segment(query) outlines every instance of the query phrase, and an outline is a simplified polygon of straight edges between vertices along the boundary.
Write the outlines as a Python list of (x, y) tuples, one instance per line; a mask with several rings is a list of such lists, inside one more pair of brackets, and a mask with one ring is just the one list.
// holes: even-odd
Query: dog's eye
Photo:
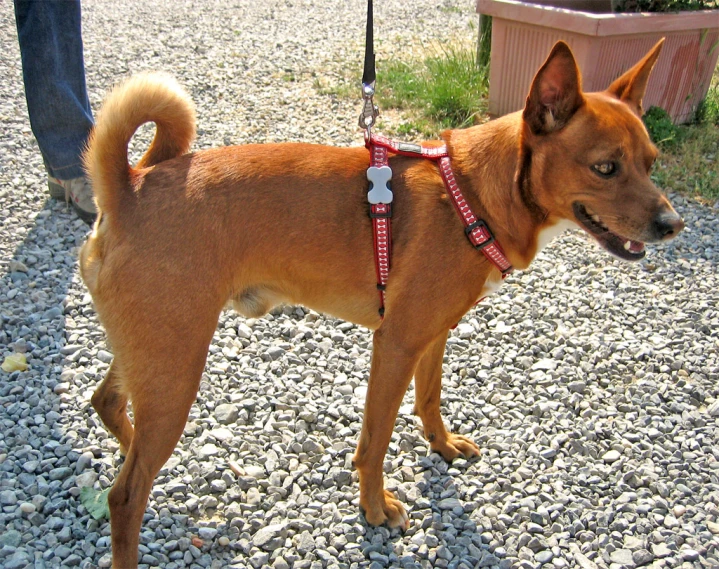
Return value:
[(604, 162), (593, 165), (592, 168), (596, 173), (604, 177), (609, 177), (615, 174), (617, 170), (617, 166), (615, 162)]

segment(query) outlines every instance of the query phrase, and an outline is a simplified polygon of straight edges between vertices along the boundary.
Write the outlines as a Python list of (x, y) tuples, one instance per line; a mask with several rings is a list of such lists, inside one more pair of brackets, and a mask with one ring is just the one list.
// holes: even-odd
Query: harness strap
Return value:
[(449, 156), (446, 145), (442, 145), (433, 147), (425, 147), (417, 144), (407, 143), (390, 139), (384, 136), (372, 133), (369, 138), (365, 137), (365, 145), (369, 148), (381, 147), (395, 154), (411, 157), (420, 157), (435, 161), (441, 158)]
[[(404, 156), (423, 158), (437, 162), (441, 176), (448, 194), (465, 227), (465, 234), (472, 245), (483, 253), (486, 257), (501, 273), (503, 280), (513, 271), (513, 267), (484, 221), (477, 218), (462, 194), (451, 166), (451, 162), (446, 145), (430, 147), (395, 141), (377, 134), (367, 134), (364, 141), (370, 152), (370, 168), (388, 167), (388, 152)], [(370, 203), (370, 210), (373, 226), (377, 286), (380, 297), (380, 317), (384, 316), (385, 290), (389, 275), (391, 255), (391, 218), (392, 212), (391, 203)]]
[(478, 219), (465, 199), (458, 185), (451, 166), (450, 157), (446, 156), (438, 160), (440, 172), (450, 197), (465, 226), (465, 234), (474, 247), (482, 252), (487, 258), (502, 273), (502, 279), (506, 278), (512, 271), (513, 267), (496, 241), (492, 233), (484, 221)]
[[(385, 290), (389, 275), (392, 242), (391, 233), (391, 225), (392, 207), (391, 203), (370, 204), (370, 216), (372, 220), (374, 242), (375, 264), (377, 279), (377, 287), (380, 299), (379, 315), (383, 318), (385, 302)], [(388, 154), (387, 149), (381, 146), (376, 145), (370, 147), (370, 167), (377, 168), (388, 167)]]

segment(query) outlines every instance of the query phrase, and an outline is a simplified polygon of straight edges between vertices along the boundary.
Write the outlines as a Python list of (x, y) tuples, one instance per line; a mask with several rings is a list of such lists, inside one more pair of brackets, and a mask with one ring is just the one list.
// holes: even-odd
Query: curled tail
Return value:
[[(195, 136), (195, 113), (194, 106), (189, 96), (171, 76), (157, 73), (144, 73), (132, 77), (112, 90), (103, 104), (84, 155), (84, 165), (92, 184), (98, 207), (102, 212), (112, 215), (116, 211), (123, 194), (131, 191), (130, 184), (134, 170), (151, 166), (186, 153)], [(150, 147), (134, 168), (128, 163), (128, 145), (132, 136), (141, 125), (153, 121), (156, 125), (156, 132)]]

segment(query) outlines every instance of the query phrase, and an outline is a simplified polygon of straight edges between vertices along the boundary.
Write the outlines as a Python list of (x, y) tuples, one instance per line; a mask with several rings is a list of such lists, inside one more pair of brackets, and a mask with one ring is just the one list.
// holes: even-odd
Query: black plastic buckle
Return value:
[[(494, 236), (486, 224), (483, 220), (478, 220), (465, 227), (465, 234), (472, 244), (477, 250), (481, 250), (488, 246), (492, 244), (495, 240)], [(486, 241), (478, 244), (473, 243), (470, 236), (471, 234), (477, 227), (484, 227), (489, 237)]]

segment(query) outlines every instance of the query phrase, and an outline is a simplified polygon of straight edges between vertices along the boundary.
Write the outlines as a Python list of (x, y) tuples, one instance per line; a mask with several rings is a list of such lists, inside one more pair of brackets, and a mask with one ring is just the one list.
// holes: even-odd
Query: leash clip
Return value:
[(367, 131), (368, 136), (373, 125), (375, 124), (377, 116), (379, 116), (379, 110), (373, 101), (373, 96), (375, 92), (374, 85), (374, 80), (368, 84), (362, 83), (362, 89), (363, 107), (359, 119), (359, 126)]

